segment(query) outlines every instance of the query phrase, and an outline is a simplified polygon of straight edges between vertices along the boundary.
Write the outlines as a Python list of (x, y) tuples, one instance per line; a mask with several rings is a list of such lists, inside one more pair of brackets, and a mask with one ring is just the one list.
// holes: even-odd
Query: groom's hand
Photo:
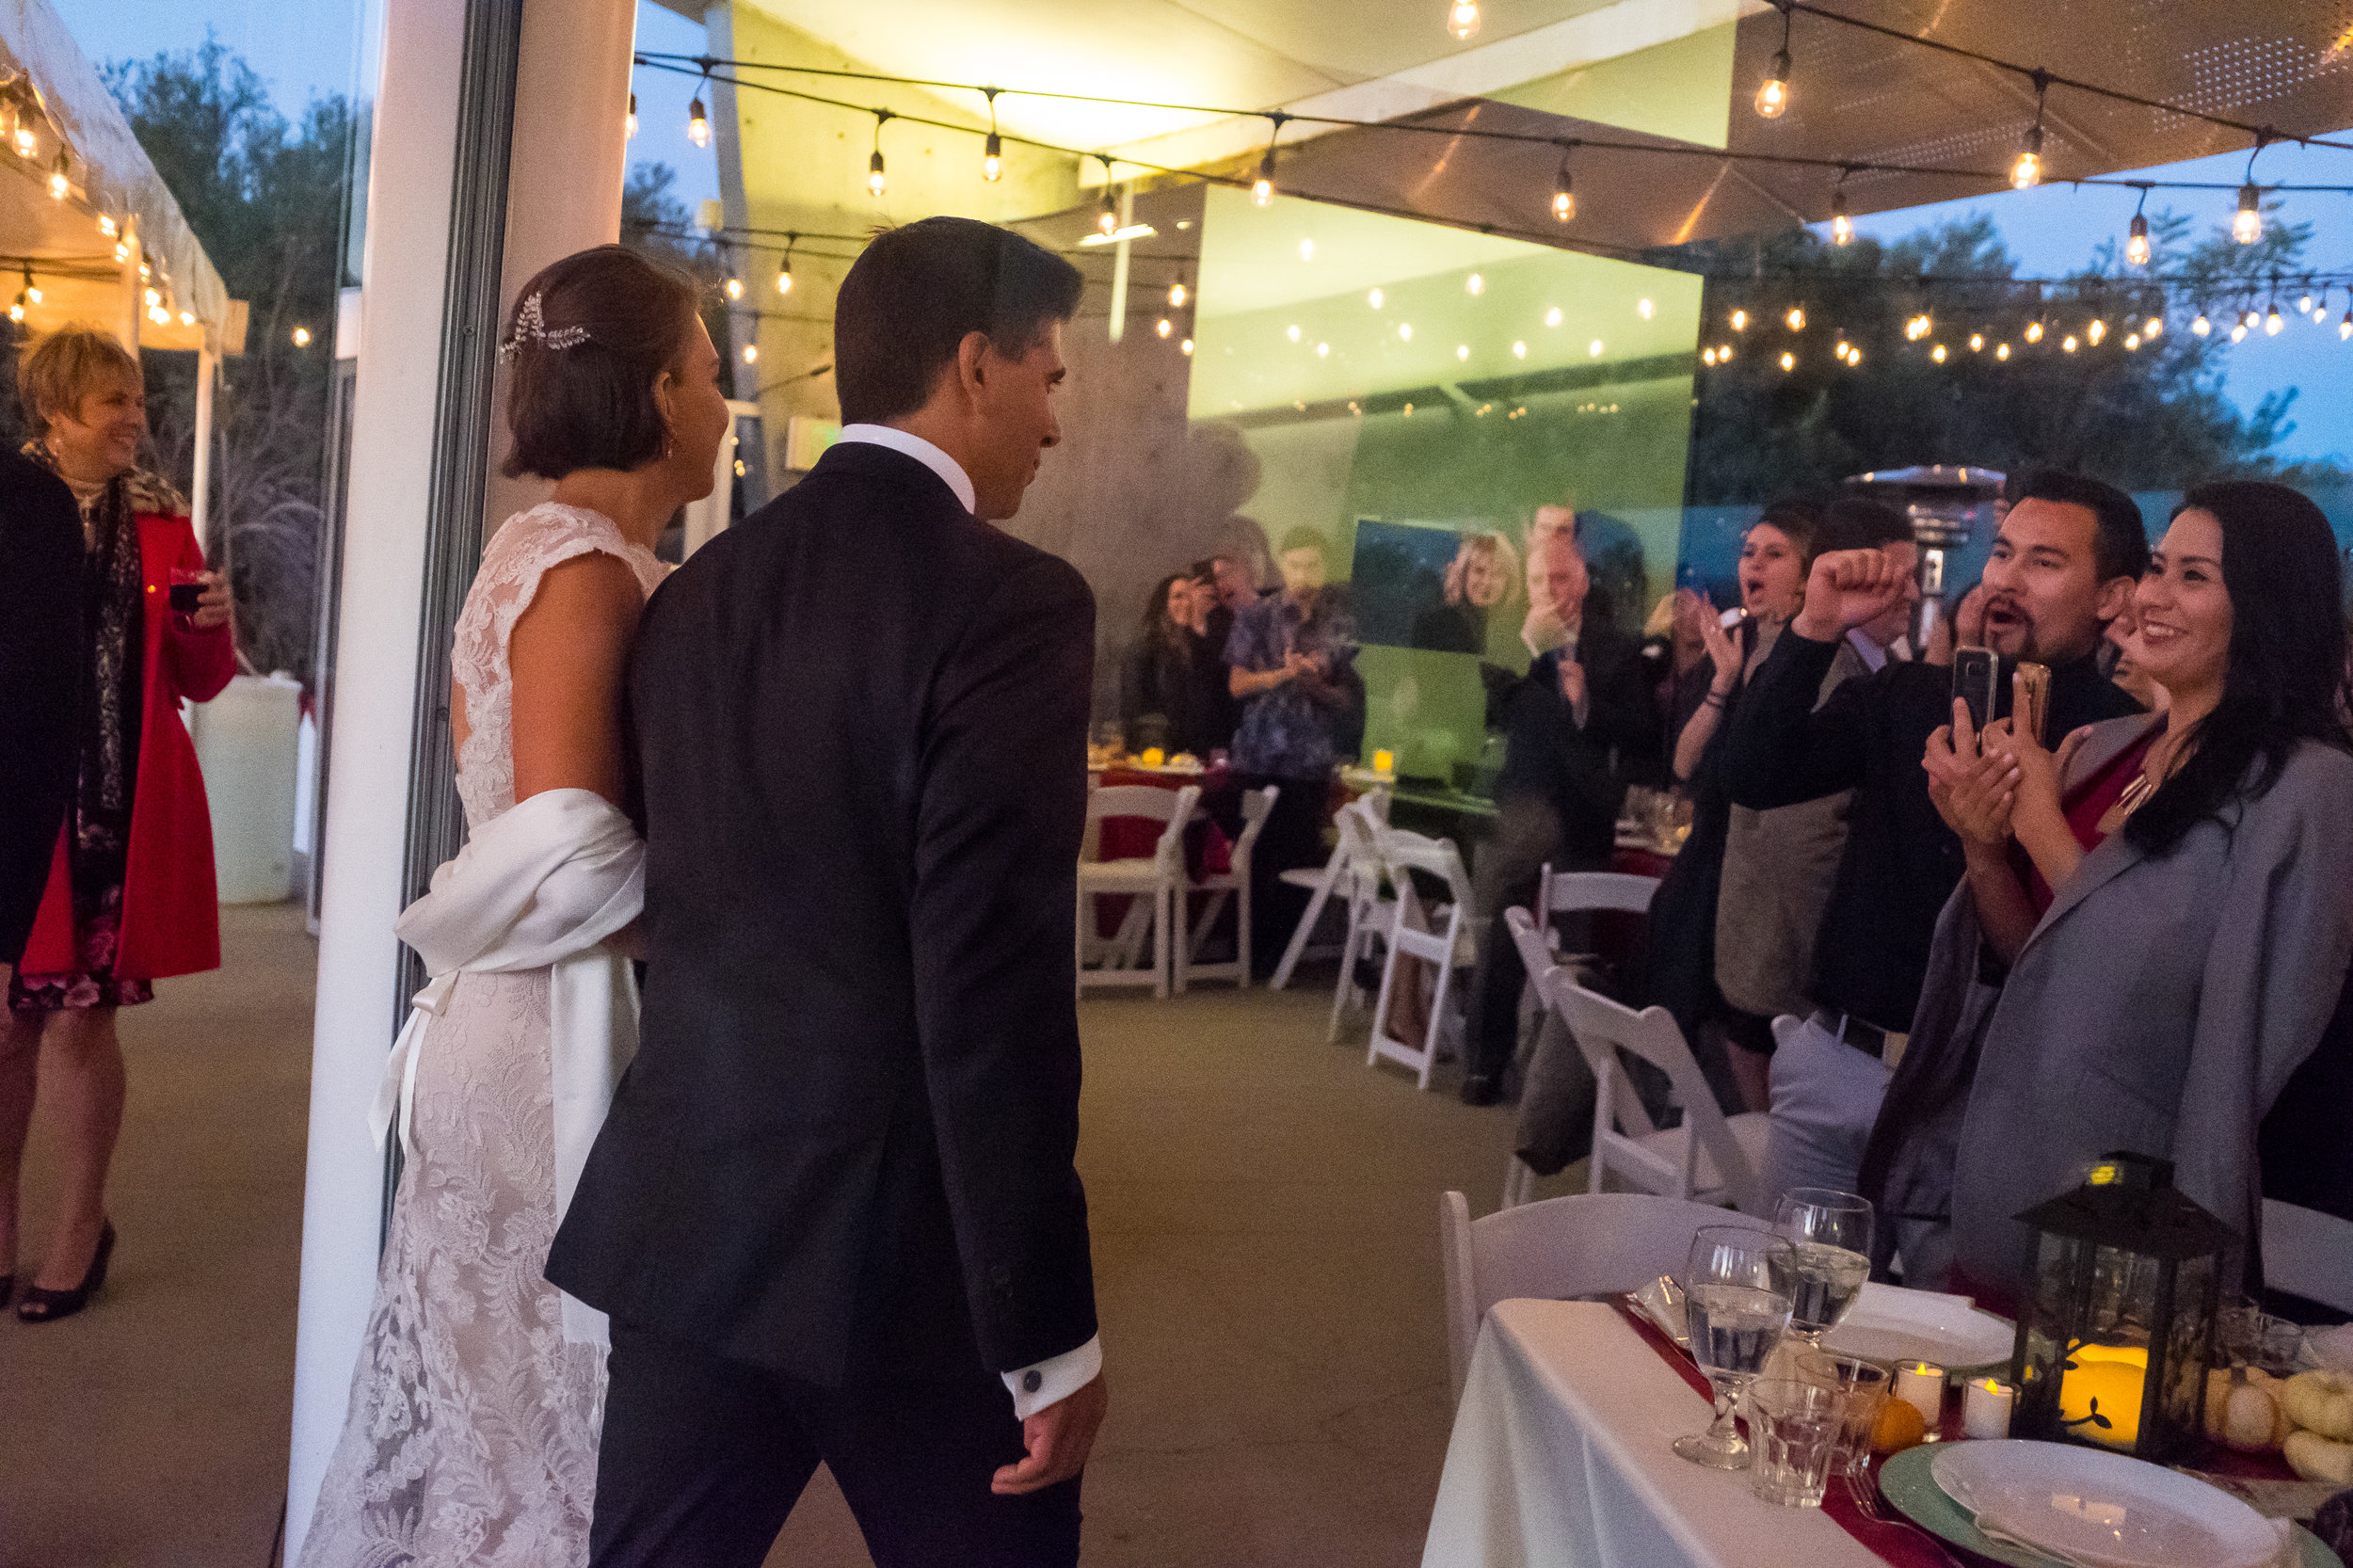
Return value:
[(1026, 1456), (1016, 1464), (1003, 1466), (995, 1472), (991, 1491), (998, 1495), (1021, 1495), (1040, 1490), (1077, 1476), (1084, 1465), (1107, 1408), (1107, 1392), (1100, 1375), (1068, 1397), (1027, 1417), (1022, 1425)]

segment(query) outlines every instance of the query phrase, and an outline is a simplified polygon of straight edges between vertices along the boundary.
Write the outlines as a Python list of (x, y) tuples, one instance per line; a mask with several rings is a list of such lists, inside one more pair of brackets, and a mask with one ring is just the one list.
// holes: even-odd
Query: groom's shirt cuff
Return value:
[(1014, 1400), (1016, 1419), (1024, 1419), (1069, 1397), (1099, 1375), (1103, 1365), (1098, 1334), (1078, 1348), (1020, 1369), (1000, 1374)]

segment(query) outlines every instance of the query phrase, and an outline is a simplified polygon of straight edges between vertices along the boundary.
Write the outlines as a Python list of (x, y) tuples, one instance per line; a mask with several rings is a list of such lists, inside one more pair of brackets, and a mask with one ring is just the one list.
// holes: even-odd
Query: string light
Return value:
[(30, 304), (39, 305), (44, 301), (44, 292), (39, 287), (28, 263), (23, 270), (23, 296)]
[(2139, 200), (2128, 228), (2128, 237), (2124, 249), (2125, 259), (2132, 265), (2145, 265), (2151, 260), (2152, 250), (2148, 223), (2143, 211), (2149, 187), (2145, 184), (2141, 187)]
[(995, 102), (1000, 89), (994, 87), (986, 87), (982, 89), (987, 101), (990, 127), (985, 139), (983, 165), (983, 176), (985, 182), (995, 183), (1001, 178), (1003, 165), (1001, 137), (998, 128)]
[(130, 255), (130, 249), (127, 240), (118, 240), (114, 249), (114, 259), (118, 265), (128, 262)]
[(2249, 331), (2246, 321), (2242, 319), (2233, 325), (2229, 335), (2232, 342), (2235, 344), (2244, 341)]
[(2023, 334), (2028, 344), (2040, 343), (2044, 335), (2044, 324), (2040, 318), (2027, 324)]
[(750, 365), (757, 362), (759, 355), (759, 349), (756, 344), (747, 343), (743, 347), (741, 356), (744, 363)]
[(2266, 335), (2277, 336), (2281, 330), (2284, 324), (2283, 316), (2275, 298), (2270, 301), (2264, 321), (2264, 329)]
[(1274, 195), (1273, 180), (1277, 142), (1283, 125), (1289, 116), (1278, 110), (1270, 113), (1271, 131), (1268, 148), (1263, 155), (1251, 189), (1254, 203), (1262, 207), (1270, 204)]
[(1556, 306), (1548, 309), (1545, 318), (1545, 325), (1548, 328), (1558, 328), (1562, 324), (1563, 314), (1561, 309)]
[(2068, 334), (2061, 343), (2061, 347), (2064, 352), (2072, 354), (2077, 351), (2079, 344), (2077, 337), (2073, 334)]
[(1795, 354), (1785, 351), (1779, 358), (1780, 368), (1785, 373), (1794, 370), (1796, 362)]
[(887, 178), (884, 155), (878, 144), (883, 127), (893, 115), (892, 111), (881, 109), (874, 111), (876, 118), (873, 148), (870, 159), (867, 186), (872, 197), (880, 200), (887, 188)]
[(2338, 331), (2341, 341), (2353, 338), (2353, 307), (2349, 307), (2339, 325)]
[(2096, 346), (2105, 339), (2108, 329), (2104, 319), (2093, 319), (2088, 326), (2085, 332), (2085, 338), (2089, 344)]
[(312, 334), (309, 328), (303, 326), (296, 326), (292, 331), (291, 340), (296, 347), (306, 347), (312, 343)]
[(1474, 271), (1466, 278), (1465, 286), (1466, 292), (1474, 296), (1480, 296), (1483, 291), (1483, 276)]
[(787, 243), (775, 286), (779, 296), (789, 295), (793, 286), (791, 264), (792, 250), (797, 239), (797, 233), (788, 232)]
[(2145, 322), (2142, 328), (2142, 334), (2146, 339), (2153, 340), (2162, 335), (2165, 328), (2164, 318), (2160, 315), (2152, 315)]
[(1569, 149), (1575, 143), (1564, 142), (1550, 208), (1556, 221), (1563, 223), (1571, 221), (1576, 216), (1577, 206), (1569, 163)]
[(2232, 233), (2234, 240), (2241, 245), (2252, 245), (2261, 239), (2263, 225), (2260, 208), (2260, 189), (2250, 182), (2241, 185), (2237, 209), (2232, 223)]
[(2201, 337), (2211, 334), (2212, 327), (2209, 318), (2201, 306), (2190, 326), (2193, 333)]
[(1119, 220), (1113, 181), (1112, 164), (1108, 157), (1098, 158), (1104, 169), (1105, 188), (1096, 221), (1099, 233), (1108, 237), (1117, 231)]
[(1983, 351), (1985, 340), (1981, 333), (1972, 333), (1968, 341), (1968, 347), (1973, 353)]
[(1932, 361), (1939, 364), (1945, 362), (1947, 352), (1945, 345), (1940, 343), (1934, 345), (1930, 354)]
[[(1181, 270), (1175, 282), (1171, 285), (1168, 296), (1171, 309), (1181, 309), (1189, 296), (1188, 290)], [(1375, 290), (1376, 296), (1379, 291)]]
[(61, 145), (49, 179), (49, 191), (54, 200), (64, 200), (71, 189), (69, 172), (70, 168), (68, 153)]
[(1702, 360), (1704, 364), (1713, 367), (1717, 362), (1717, 355), (1714, 347), (1708, 347), (1703, 350)]
[[(706, 108), (699, 86), (690, 104), (688, 131), (689, 140), (699, 149), (708, 147), (711, 139), (711, 130)], [(708, 87), (709, 72), (706, 66), (703, 74), (702, 87)]]
[(731, 275), (725, 280), (724, 291), (730, 301), (740, 301), (744, 294), (744, 286), (740, 277)]
[(1749, 324), (1749, 313), (1743, 309), (1737, 309), (1730, 313), (1728, 324), (1734, 331), (1744, 331)]
[(8, 315), (12, 323), (21, 324), (25, 320), (27, 300), (25, 295), (21, 292), (15, 298), (9, 307)]
[(1173, 332), (1173, 324), (1169, 318), (1163, 317), (1157, 322), (1156, 328), (1157, 335), (1163, 339), (1168, 338)]
[(1801, 305), (1793, 303), (1786, 312), (1784, 319), (1788, 329), (1792, 331), (1800, 331), (1804, 328), (1806, 321), (1805, 312)]
[(1849, 170), (1842, 169), (1838, 185), (1833, 189), (1831, 201), (1831, 230), (1833, 244), (1843, 247), (1851, 243), (1854, 232), (1848, 209), (1847, 198), (1843, 188)]
[(2042, 176), (2043, 114), (2049, 78), (2046, 72), (2039, 69), (2034, 73), (2036, 88), (2036, 108), (2034, 120), (2026, 135), (2024, 147), (2010, 171), (2011, 184), (2015, 189), (2024, 190), (2039, 184)]
[(1446, 25), (1449, 34), (1458, 41), (1467, 40), (1479, 32), (1481, 21), (1479, 6), (1475, 0), (1450, 0)]
[(2314, 314), (2315, 301), (2311, 290), (2311, 283), (2308, 278), (2303, 292), (2298, 301), (2297, 308), (2300, 314), (2309, 316)]
[(1997, 344), (1995, 354), (1996, 360), (2006, 361), (2010, 356), (2011, 352), (2010, 345), (2005, 342)]
[(115, 237), (119, 232), (117, 222), (109, 214), (100, 214), (97, 219), (97, 226), (102, 236), (109, 238)]
[(625, 116), (625, 139), (633, 138), (639, 128), (636, 96), (633, 91), (629, 94), (627, 110)]
[(1189, 357), (1194, 353), (1194, 342), (1191, 337), (1182, 339), (1179, 344), (1180, 353)]
[(1730, 362), (1734, 357), (1734, 349), (1732, 344), (1727, 343), (1718, 345), (1717, 350), (1718, 360), (1719, 364)]
[(38, 142), (35, 132), (27, 125), (20, 124), (14, 132), (15, 144), (19, 156), (29, 161), (37, 151)]
[(2138, 333), (2129, 333), (2122, 341), (2122, 346), (2128, 351), (2136, 351), (2140, 345), (2142, 341)]
[(1784, 33), (1781, 47), (1773, 58), (1767, 76), (1755, 95), (1754, 109), (1759, 116), (1769, 120), (1780, 118), (1787, 109), (1790, 99), (1788, 78), (1791, 72), (1791, 59), (1789, 46), (1793, 7), (1791, 0), (1774, 0), (1784, 16)]

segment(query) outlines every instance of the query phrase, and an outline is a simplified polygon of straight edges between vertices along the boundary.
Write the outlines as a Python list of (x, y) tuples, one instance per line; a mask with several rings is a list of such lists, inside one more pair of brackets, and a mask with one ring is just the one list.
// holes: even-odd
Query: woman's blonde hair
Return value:
[(1450, 605), (1464, 603), (1467, 590), (1467, 571), (1474, 559), (1481, 560), (1501, 574), (1505, 588), (1497, 604), (1508, 603), (1522, 588), (1519, 553), (1500, 532), (1481, 531), (1461, 536), (1456, 555), (1448, 568), (1444, 582), (1444, 601)]
[(30, 423), (43, 433), (57, 416), (77, 411), (82, 400), (108, 381), (126, 377), (135, 385), (142, 384), (138, 361), (109, 333), (83, 326), (67, 326), (43, 338), (25, 354), (19, 376), (20, 396)]

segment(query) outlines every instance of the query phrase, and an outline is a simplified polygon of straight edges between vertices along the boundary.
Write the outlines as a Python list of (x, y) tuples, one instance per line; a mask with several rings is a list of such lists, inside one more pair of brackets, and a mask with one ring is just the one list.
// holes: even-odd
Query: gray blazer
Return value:
[[(1979, 961), (1979, 931), (1965, 880), (1941, 917), (1904, 1065), (1977, 1059), (1958, 1112), (1913, 1131), (1890, 1171), (1886, 1205), (1896, 1212), (1932, 1213), (1944, 1177), (1955, 1262), (1977, 1284), (2019, 1288), (2032, 1275), (2031, 1233), (2014, 1215), (2079, 1183), (2085, 1166), (2107, 1150), (2127, 1149), (2171, 1159), (2178, 1188), (2249, 1240), (2260, 1240), (2257, 1128), (2292, 1073), (2320, 1040), (2353, 958), (2353, 756), (2312, 743), (2297, 747), (2268, 792), (2193, 827), (2169, 855), (2152, 860), (2118, 832), (2089, 855), (2037, 925), (2005, 978)], [(2157, 719), (2140, 715), (2097, 725), (2064, 782), (2072, 787), (2137, 739)]]

